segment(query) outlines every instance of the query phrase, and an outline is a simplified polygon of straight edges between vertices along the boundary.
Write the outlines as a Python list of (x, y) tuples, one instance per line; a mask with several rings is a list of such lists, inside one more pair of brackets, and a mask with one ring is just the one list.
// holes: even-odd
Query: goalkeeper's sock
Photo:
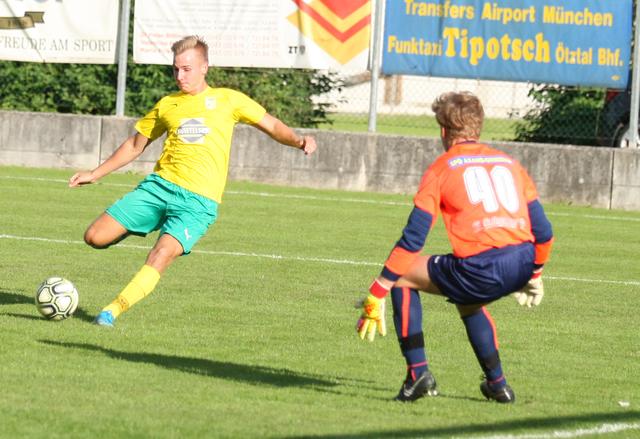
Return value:
[(160, 273), (154, 268), (148, 265), (144, 265), (139, 272), (135, 275), (127, 286), (121, 291), (113, 302), (105, 307), (102, 311), (111, 311), (114, 317), (118, 317), (122, 313), (151, 293), (157, 284), (160, 278)]
[(392, 287), (391, 292), (394, 325), (402, 353), (406, 361), (409, 377), (414, 380), (428, 370), (428, 366), (424, 344), (424, 338), (422, 328), (422, 308), (419, 294), (417, 290), (408, 288)]
[(498, 350), (497, 332), (494, 322), (486, 308), (482, 307), (479, 311), (471, 315), (466, 316), (462, 318), (470, 342), (480, 365), (487, 379), (488, 385), (493, 389), (499, 389), (504, 387), (507, 383), (503, 373)]

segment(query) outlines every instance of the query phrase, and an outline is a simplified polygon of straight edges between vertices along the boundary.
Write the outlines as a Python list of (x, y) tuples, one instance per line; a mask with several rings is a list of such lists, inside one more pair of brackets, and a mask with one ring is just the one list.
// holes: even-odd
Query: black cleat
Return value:
[(515, 396), (514, 392), (511, 387), (507, 385), (504, 387), (497, 390), (492, 390), (488, 384), (486, 380), (480, 384), (480, 389), (483, 395), (489, 400), (493, 400), (499, 403), (515, 403)]
[(436, 380), (428, 370), (417, 378), (414, 382), (410, 377), (406, 378), (398, 394), (395, 398), (396, 401), (407, 402), (412, 402), (426, 395), (431, 396), (437, 396), (438, 392), (436, 386)]

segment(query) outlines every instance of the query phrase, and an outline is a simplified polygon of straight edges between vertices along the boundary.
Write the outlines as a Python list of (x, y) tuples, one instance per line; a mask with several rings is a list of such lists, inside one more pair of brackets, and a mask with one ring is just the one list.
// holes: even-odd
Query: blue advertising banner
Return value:
[(492, 1), (470, 0), (386, 0), (382, 68), (383, 74), (401, 74), (485, 79), (624, 88), (628, 82), (632, 29), (632, 0), (514, 0)]

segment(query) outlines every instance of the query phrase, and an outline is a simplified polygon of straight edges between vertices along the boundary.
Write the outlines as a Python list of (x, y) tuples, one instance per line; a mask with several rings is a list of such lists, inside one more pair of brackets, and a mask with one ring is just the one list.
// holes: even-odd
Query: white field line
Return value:
[[(50, 182), (57, 183), (61, 183), (68, 184), (69, 180), (67, 179), (57, 179), (49, 178), (31, 177), (9, 176), (4, 176), (0, 175), (0, 178), (5, 179), (15, 180), (34, 181)], [(135, 184), (128, 184), (108, 183), (104, 183), (100, 182), (95, 185), (100, 185), (122, 187), (130, 187), (132, 188), (136, 186)]]
[(573, 438), (589, 436), (609, 434), (632, 430), (640, 430), (640, 423), (606, 423), (595, 427), (586, 429), (566, 430), (558, 430), (546, 433), (516, 434), (481, 436), (464, 436), (454, 437), (458, 439), (464, 438), (469, 439), (546, 439)]
[[(340, 265), (367, 266), (381, 267), (383, 261), (378, 262), (362, 261), (342, 259), (307, 257), (293, 255), (289, 256), (273, 254), (264, 254), (249, 252), (219, 251), (201, 250), (193, 250), (192, 253), (198, 254), (261, 258), (266, 259), (289, 261), (312, 262)], [(624, 280), (609, 280), (553, 276), (545, 275), (544, 280), (550, 280), (592, 283), (612, 284), (630, 286), (640, 286), (640, 281)], [(49, 238), (21, 236), (6, 234), (0, 234), (0, 239), (31, 241), (61, 244), (84, 245), (84, 241), (74, 240), (53, 239)], [(148, 250), (152, 248), (148, 246), (118, 243), (114, 248), (123, 248)]]
[(345, 202), (371, 204), (405, 206), (411, 206), (414, 204), (407, 202), (399, 202), (380, 200), (360, 199), (350, 198), (325, 197), (308, 195), (286, 194), (276, 194), (264, 192), (238, 191), (228, 190), (224, 193), (235, 195), (245, 195), (263, 197), (283, 198), (294, 199), (302, 199), (318, 201)]
[[(381, 264), (365, 261), (356, 261), (340, 259), (323, 258), (292, 256), (286, 256), (274, 254), (262, 254), (250, 252), (217, 251), (201, 250), (192, 250), (192, 253), (201, 254), (245, 257), (249, 257), (280, 260), (289, 260), (305, 262), (317, 262), (341, 265), (355, 265), (376, 266)], [(84, 241), (55, 239), (36, 237), (28, 237), (4, 234), (0, 234), (0, 239), (5, 239), (29, 241), (34, 241), (60, 244), (85, 245)], [(125, 248), (134, 249), (151, 250), (151, 246), (135, 245), (119, 243), (112, 248)]]
[[(356, 203), (380, 205), (412, 206), (412, 202), (401, 202), (353, 198), (344, 198), (324, 196), (303, 195), (295, 194), (279, 194), (266, 192), (225, 190), (225, 194), (245, 196), (268, 197), (273, 198), (298, 199), (320, 201)], [(589, 215), (591, 214), (579, 215), (562, 212), (554, 212), (546, 211), (547, 215), (551, 216), (584, 218), (598, 220), (640, 222), (640, 218), (634, 217), (625, 217), (601, 215)], [(58, 179), (31, 177), (7, 176), (0, 175), (0, 179), (8, 179), (62, 183), (67, 184), (68, 180), (62, 179)], [(96, 184), (116, 187), (126, 187), (133, 188), (137, 184), (101, 183)]]
[[(225, 190), (225, 194), (277, 198), (296, 199), (300, 199), (320, 201), (347, 202), (355, 203), (376, 204), (388, 205), (411, 206), (413, 203), (405, 202), (399, 202), (379, 200), (375, 200), (351, 198), (325, 197), (309, 195), (289, 194), (280, 194), (264, 192)], [(32, 177), (0, 176), (0, 178), (9, 179), (33, 181), (54, 182), (67, 184), (69, 180)], [(101, 183), (95, 183), (98, 185), (121, 187), (127, 187), (134, 188), (136, 184)]]
[(612, 220), (621, 221), (640, 222), (640, 218), (628, 217), (609, 216), (603, 215), (592, 215), (588, 214), (582, 215), (577, 215), (568, 213), (558, 212), (550, 212), (545, 210), (545, 213), (549, 216), (572, 217), (577, 217), (590, 219), (601, 220), (605, 220), (607, 221)]

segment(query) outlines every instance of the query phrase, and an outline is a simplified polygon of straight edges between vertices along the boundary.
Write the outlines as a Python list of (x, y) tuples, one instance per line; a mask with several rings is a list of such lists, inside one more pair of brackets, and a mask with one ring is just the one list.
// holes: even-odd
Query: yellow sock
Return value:
[(113, 302), (105, 307), (102, 311), (111, 311), (114, 317), (118, 317), (122, 313), (151, 293), (157, 284), (160, 278), (160, 273), (154, 268), (148, 265), (144, 265), (139, 272), (135, 275), (127, 286), (121, 291)]

